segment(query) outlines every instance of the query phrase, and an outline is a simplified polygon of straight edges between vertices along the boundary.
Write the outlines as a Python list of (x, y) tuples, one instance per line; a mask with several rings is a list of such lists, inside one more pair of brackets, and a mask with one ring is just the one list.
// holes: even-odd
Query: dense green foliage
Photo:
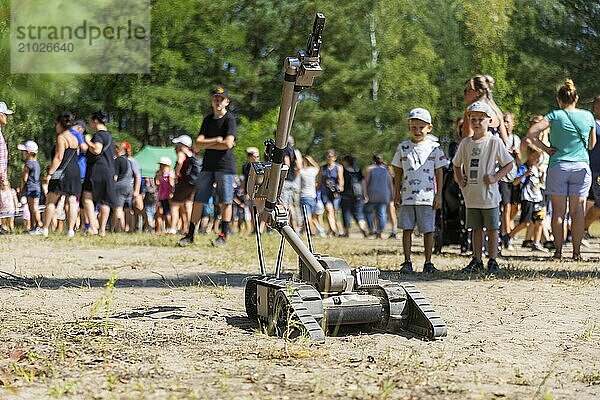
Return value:
[(9, 50), (9, 0), (0, 0), (0, 99), (17, 111), (4, 131), (11, 151), (11, 176), (18, 176), (20, 159), (15, 146), (24, 139), (33, 138), (41, 144), (41, 159), (47, 161), (54, 137), (53, 117), (64, 108), (84, 117), (97, 108), (107, 108), (113, 119), (111, 126), (117, 138), (128, 138), (137, 150), (144, 144), (167, 145), (169, 136), (187, 132), (195, 136), (203, 116), (209, 112), (209, 88), (221, 83), (229, 88), (232, 99), (231, 110), (239, 120), (238, 161), (244, 162), (243, 149), (249, 145), (259, 146), (275, 129), (282, 79), (282, 60), (304, 47), (316, 10), (327, 15), (321, 61), (325, 71), (313, 88), (303, 93), (293, 131), (299, 148), (320, 158), (328, 147), (355, 154), (366, 164), (372, 151), (381, 151), (389, 161), (396, 144), (406, 136), (406, 113), (414, 106), (428, 107), (434, 117), (434, 133), (439, 136), (452, 136), (452, 122), (463, 110), (463, 82), (476, 73), (485, 73), (496, 77), (495, 98), (502, 109), (515, 112), (519, 122), (517, 133), (524, 132), (529, 115), (547, 112), (554, 104), (554, 90), (567, 77), (573, 77), (584, 103), (600, 91), (600, 83), (595, 76), (600, 50), (600, 7), (597, 2), (570, 0), (423, 0), (349, 1), (195, 0), (152, 0), (152, 74), (145, 75), (10, 75)]

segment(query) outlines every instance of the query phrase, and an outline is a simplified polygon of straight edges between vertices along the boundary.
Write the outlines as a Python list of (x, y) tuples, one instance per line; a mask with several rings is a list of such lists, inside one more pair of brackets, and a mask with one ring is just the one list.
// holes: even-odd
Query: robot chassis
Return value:
[[(312, 86), (314, 79), (322, 73), (319, 54), (325, 18), (322, 13), (317, 13), (306, 51), (300, 51), (297, 58), (287, 57), (284, 64), (285, 74), (275, 140), (269, 139), (266, 143), (266, 162), (257, 162), (252, 164), (247, 185), (247, 191), (251, 199), (266, 199), (263, 213), (259, 216), (254, 206), (254, 225), (259, 228), (259, 218), (282, 236), (274, 275), (268, 275), (266, 271), (259, 229), (255, 229), (260, 270), (260, 276), (249, 277), (244, 289), (245, 305), (248, 317), (266, 328), (268, 333), (289, 337), (306, 336), (313, 342), (325, 342), (325, 333), (336, 333), (341, 326), (360, 326), (382, 330), (403, 330), (432, 340), (446, 336), (447, 330), (445, 323), (415, 286), (407, 282), (402, 283), (381, 279), (379, 268), (364, 266), (353, 269), (342, 259), (314, 253), (308, 220), (305, 212), (304, 221), (307, 234), (308, 248), (288, 223), (288, 210), (278, 201), (288, 167), (283, 163), (284, 151), (292, 125), (300, 92)], [(284, 246), (287, 241), (299, 258), (299, 274), (296, 279), (284, 279), (280, 277)]]

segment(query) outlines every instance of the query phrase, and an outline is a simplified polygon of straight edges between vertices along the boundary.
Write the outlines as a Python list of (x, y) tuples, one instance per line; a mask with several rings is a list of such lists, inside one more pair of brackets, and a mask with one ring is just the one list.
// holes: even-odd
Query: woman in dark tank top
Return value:
[[(91, 129), (96, 131), (92, 138), (89, 134), (85, 136), (85, 141), (88, 146), (88, 150), (86, 154), (87, 164), (86, 174), (83, 185), (83, 192), (82, 197), (86, 216), (90, 222), (90, 229), (88, 233), (93, 235), (98, 234), (105, 237), (105, 230), (110, 212), (110, 208), (115, 202), (116, 195), (114, 177), (114, 146), (112, 136), (105, 125), (107, 122), (107, 114), (102, 111), (97, 111), (90, 116), (89, 125)], [(98, 218), (96, 218), (94, 207), (94, 201), (100, 204)]]
[(65, 208), (68, 213), (67, 217), (68, 225), (67, 236), (73, 236), (76, 221), (79, 209), (78, 207), (77, 198), (81, 193), (80, 171), (77, 161), (77, 155), (79, 147), (78, 141), (69, 131), (73, 124), (74, 120), (74, 116), (69, 112), (64, 112), (56, 118), (55, 128), (57, 136), (54, 148), (52, 152), (52, 161), (48, 169), (50, 177), (58, 171), (64, 171), (61, 175), (55, 179), (50, 179), (46, 201), (46, 208), (44, 214), (44, 222), (41, 233), (47, 237), (49, 227), (52, 221), (57, 204), (62, 196), (67, 196), (65, 203)]
[(321, 190), (321, 198), (326, 211), (329, 228), (328, 234), (336, 236), (340, 233), (337, 212), (339, 208), (341, 200), (340, 193), (343, 189), (344, 185), (343, 172), (343, 167), (336, 162), (337, 158), (335, 150), (331, 149), (327, 151), (327, 163), (321, 167), (320, 173), (318, 177), (319, 183)]

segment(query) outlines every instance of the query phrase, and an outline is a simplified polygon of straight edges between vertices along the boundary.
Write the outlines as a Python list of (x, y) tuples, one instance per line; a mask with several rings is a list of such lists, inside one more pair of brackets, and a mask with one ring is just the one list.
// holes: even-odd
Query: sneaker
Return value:
[(505, 248), (510, 251), (514, 251), (515, 249), (514, 244), (513, 246), (512, 239), (509, 237), (511, 236), (506, 235), (507, 239), (506, 238), (506, 243)]
[(534, 242), (531, 240), (524, 240), (522, 243), (521, 247), (524, 248), (530, 248)]
[(413, 271), (412, 262), (410, 261), (405, 261), (405, 262), (401, 264), (400, 274), (411, 274), (415, 271)]
[(537, 251), (547, 253), (550, 251), (542, 245), (541, 243), (534, 243), (531, 248), (532, 251)]
[(553, 241), (546, 241), (543, 246), (545, 248), (549, 250), (555, 250), (555, 245)]
[(42, 235), (42, 228), (38, 227), (29, 231), (29, 234), (34, 235)]
[(193, 239), (190, 237), (186, 235), (177, 242), (179, 247), (185, 247), (193, 243)]
[(47, 237), (49, 233), (49, 232), (48, 228), (42, 228), (41, 233), (42, 236)]
[(462, 270), (463, 273), (476, 273), (482, 271), (484, 268), (483, 262), (481, 260), (477, 260), (473, 258), (469, 264), (464, 268)]
[(222, 247), (227, 245), (227, 239), (223, 234), (219, 234), (219, 236), (214, 240), (210, 243), (215, 247)]
[(71, 238), (75, 236), (75, 234), (74, 230), (70, 230), (72, 229), (68, 230), (67, 234), (65, 235), (69, 238)]
[(433, 263), (429, 262), (425, 262), (423, 269), (423, 272), (426, 273), (434, 273), (439, 272), (438, 269), (436, 269)]
[(566, 240), (565, 239), (564, 243), (571, 243), (572, 241), (572, 235), (570, 230), (567, 231)]
[(488, 263), (487, 268), (488, 273), (492, 274), (496, 274), (500, 272), (500, 269), (498, 264), (496, 260), (494, 259), (489, 259)]
[(396, 232), (392, 232), (388, 237), (388, 239), (397, 239), (397, 234)]

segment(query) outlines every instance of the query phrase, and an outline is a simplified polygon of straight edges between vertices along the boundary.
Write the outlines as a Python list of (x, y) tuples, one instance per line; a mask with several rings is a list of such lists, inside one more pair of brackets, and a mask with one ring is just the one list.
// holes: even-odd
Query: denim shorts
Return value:
[(435, 212), (432, 206), (428, 205), (402, 205), (400, 208), (399, 219), (398, 224), (400, 229), (405, 230), (412, 230), (418, 227), (419, 231), (424, 234), (436, 231), (435, 230)]
[(144, 211), (148, 219), (149, 220), (153, 220), (155, 219), (156, 211), (156, 205), (152, 204), (153, 205), (145, 205), (144, 207)]
[(546, 190), (546, 194), (551, 195), (587, 197), (592, 183), (592, 175), (588, 164), (584, 162), (561, 162), (547, 169)]
[(322, 190), (321, 193), (321, 200), (324, 206), (327, 206), (328, 204), (333, 206), (334, 210), (338, 210), (340, 208), (341, 202), (341, 196), (338, 195), (340, 194), (334, 195), (326, 190)]
[(30, 198), (35, 198), (39, 199), (41, 195), (39, 190), (32, 190), (30, 191), (26, 191), (25, 193), (25, 197)]
[(310, 217), (313, 213), (315, 209), (316, 205), (316, 198), (306, 197), (300, 197), (300, 205), (302, 206), (306, 206), (306, 215)]
[(466, 224), (467, 228), (474, 229), (481, 229), (485, 228), (488, 229), (495, 230), (499, 229), (500, 225), (500, 211), (498, 207), (488, 209), (474, 208), (466, 208)]
[(234, 174), (215, 171), (201, 171), (198, 178), (195, 183), (196, 185), (196, 189), (194, 198), (194, 202), (207, 203), (212, 195), (213, 191), (213, 185), (216, 181), (216, 187), (217, 195), (220, 204), (232, 204), (234, 191)]

